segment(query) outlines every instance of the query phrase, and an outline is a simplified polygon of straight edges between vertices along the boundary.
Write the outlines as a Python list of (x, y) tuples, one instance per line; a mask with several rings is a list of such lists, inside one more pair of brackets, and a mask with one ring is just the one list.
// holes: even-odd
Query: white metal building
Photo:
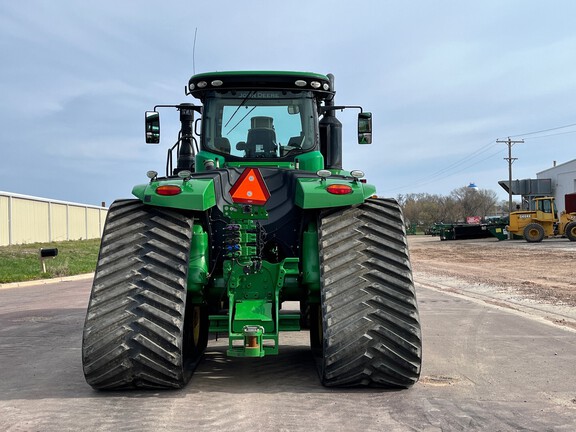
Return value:
[(537, 173), (537, 179), (551, 179), (552, 187), (552, 192), (556, 202), (558, 210), (561, 211), (565, 210), (565, 194), (576, 193), (576, 159), (557, 165), (554, 161), (554, 166), (543, 171)]
[(107, 213), (107, 208), (24, 195), (0, 191), (0, 246), (26, 243), (45, 242), (100, 238)]

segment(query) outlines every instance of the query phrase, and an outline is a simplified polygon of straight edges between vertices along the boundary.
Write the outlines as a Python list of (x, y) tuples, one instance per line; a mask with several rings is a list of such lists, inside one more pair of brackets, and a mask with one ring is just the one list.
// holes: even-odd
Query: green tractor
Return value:
[[(181, 388), (188, 382), (206, 349), (211, 333), (227, 338), (227, 356), (258, 357), (279, 354), (281, 332), (307, 330), (322, 385), (329, 386), (362, 386), (405, 388), (415, 384), (420, 376), (422, 348), (419, 317), (402, 213), (397, 201), (375, 197), (376, 188), (365, 181), (363, 172), (342, 169), (342, 127), (334, 112), (348, 108), (358, 109), (358, 143), (369, 144), (372, 139), (372, 116), (357, 106), (335, 106), (334, 76), (313, 73), (256, 71), (200, 73), (191, 78), (185, 93), (199, 99), (202, 104), (159, 105), (145, 115), (146, 143), (160, 143), (159, 107), (173, 107), (179, 111), (181, 127), (176, 144), (169, 149), (165, 177), (149, 170), (147, 183), (133, 187), (134, 199), (116, 201), (109, 207), (83, 334), (82, 358), (85, 378), (94, 389)], [(291, 303), (294, 310), (284, 310)]]

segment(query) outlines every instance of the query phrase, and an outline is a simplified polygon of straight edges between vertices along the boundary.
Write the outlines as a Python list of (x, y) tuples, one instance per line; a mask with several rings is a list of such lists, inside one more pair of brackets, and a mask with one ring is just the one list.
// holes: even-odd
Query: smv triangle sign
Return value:
[(270, 194), (262, 176), (260, 172), (257, 168), (246, 168), (231, 189), (230, 192), (233, 202), (258, 205), (264, 205), (270, 197)]

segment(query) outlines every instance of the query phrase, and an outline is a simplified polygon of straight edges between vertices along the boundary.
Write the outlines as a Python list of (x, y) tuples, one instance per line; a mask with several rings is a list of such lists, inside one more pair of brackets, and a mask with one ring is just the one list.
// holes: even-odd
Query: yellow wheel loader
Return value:
[(576, 213), (569, 213), (563, 212), (558, 216), (555, 204), (554, 197), (534, 198), (535, 210), (525, 211), (518, 211), (510, 213), (510, 218), (509, 225), (505, 228), (515, 236), (523, 237), (528, 242), (541, 242), (545, 237), (562, 236), (566, 236), (571, 241), (576, 241)]

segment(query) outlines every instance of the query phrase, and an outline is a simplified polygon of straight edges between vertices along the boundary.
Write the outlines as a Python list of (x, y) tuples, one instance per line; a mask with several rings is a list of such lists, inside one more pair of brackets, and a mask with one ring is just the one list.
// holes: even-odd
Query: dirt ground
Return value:
[(539, 302), (572, 307), (576, 306), (576, 243), (563, 238), (547, 239), (540, 243), (528, 243), (522, 240), (497, 241), (496, 239), (458, 240), (441, 241), (438, 237), (422, 236), (409, 236), (410, 253), (414, 272), (455, 278), (471, 283), (495, 286), (504, 289), (512, 294), (517, 295)]

